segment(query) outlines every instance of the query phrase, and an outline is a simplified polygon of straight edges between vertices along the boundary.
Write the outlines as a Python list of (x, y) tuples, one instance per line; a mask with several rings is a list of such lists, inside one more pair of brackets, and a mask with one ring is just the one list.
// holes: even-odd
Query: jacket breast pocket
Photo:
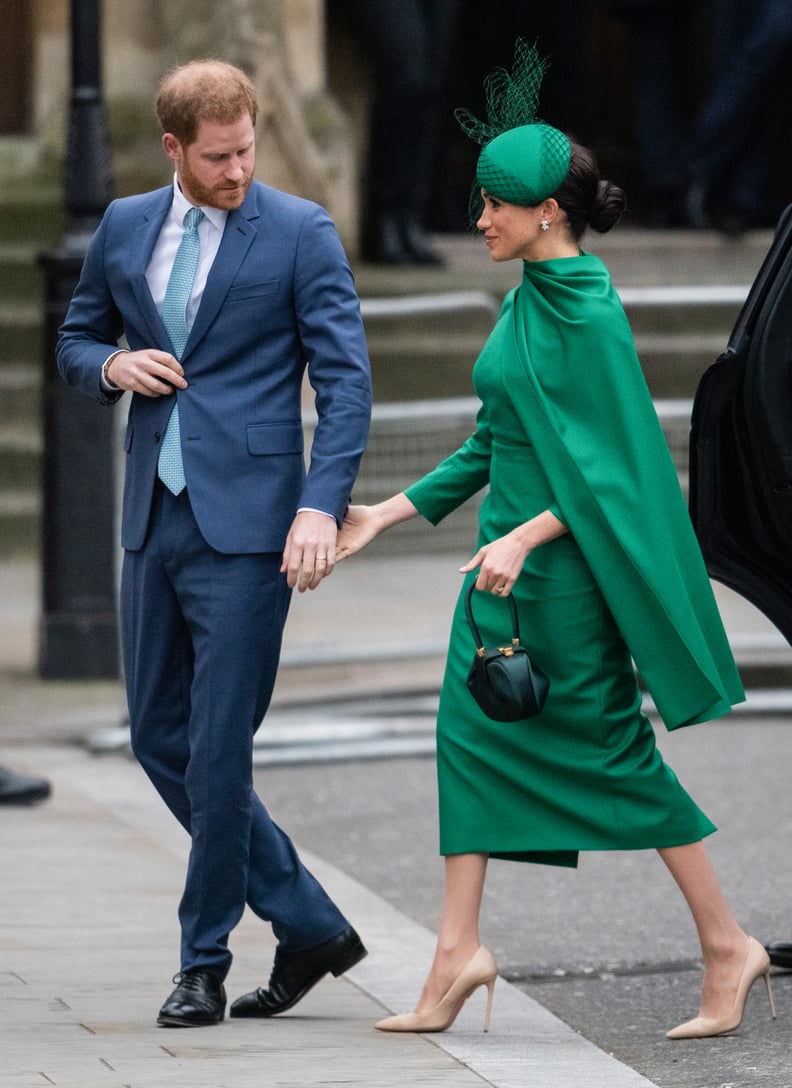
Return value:
[(274, 455), (303, 454), (304, 445), (302, 421), (298, 420), (268, 423), (252, 423), (247, 425), (247, 443), (249, 453), (253, 455)]
[(280, 286), (280, 278), (270, 280), (240, 284), (230, 287), (226, 301), (230, 304), (256, 300), (265, 298), (277, 292)]

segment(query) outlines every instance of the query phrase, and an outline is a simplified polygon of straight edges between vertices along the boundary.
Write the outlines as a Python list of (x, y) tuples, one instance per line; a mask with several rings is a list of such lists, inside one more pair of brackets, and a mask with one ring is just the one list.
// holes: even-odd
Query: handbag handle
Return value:
[[(473, 634), (476, 646), (476, 651), (479, 656), (484, 656), (486, 651), (481, 638), (480, 633), (473, 616), (472, 601), (473, 594), (476, 590), (475, 579), (468, 588), (465, 599), (465, 611), (467, 620)], [(512, 629), (512, 645), (517, 647), (520, 643), (518, 612), (513, 595), (509, 594), (507, 598), (511, 611)]]

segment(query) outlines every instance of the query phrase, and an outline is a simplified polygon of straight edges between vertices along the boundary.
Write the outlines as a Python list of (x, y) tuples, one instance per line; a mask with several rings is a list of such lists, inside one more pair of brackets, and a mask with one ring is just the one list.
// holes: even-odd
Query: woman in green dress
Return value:
[[(355, 553), (382, 530), (420, 514), (435, 524), (483, 487), (490, 488), (481, 506), (477, 551), (468, 563), (454, 619), (436, 726), (441, 850), (446, 859), (446, 891), (436, 954), (417, 1009), (377, 1024), (384, 1031), (437, 1031), (449, 1026), (471, 991), (488, 986), (487, 1028), (496, 967), (478, 936), (478, 920), (488, 857), (575, 866), (579, 851), (656, 848), (684, 893), (698, 931), (705, 970), (699, 1016), (668, 1033), (672, 1039), (715, 1035), (738, 1027), (749, 988), (761, 974), (769, 986), (769, 960), (763, 948), (743, 932), (728, 908), (701, 840), (715, 830), (662, 759), (641, 703), (634, 661), (668, 729), (716, 718), (745, 698), (671, 460), (635, 351), (631, 331), (604, 264), (578, 245), (587, 225), (602, 233), (614, 226), (625, 205), (621, 189), (601, 179), (591, 154), (548, 125), (535, 122), (488, 133), (476, 170), (484, 206), (477, 223), (494, 261), (522, 260), (523, 280), (505, 299), (498, 321), (473, 369), (474, 386), (481, 401), (476, 430), (463, 446), (406, 491), (372, 507), (350, 506), (336, 549), (339, 559)], [(476, 583), (475, 614), (485, 646), (501, 643), (510, 619), (502, 598), (512, 593), (518, 607), (523, 643), (551, 680), (543, 712), (529, 722), (505, 725), (485, 717), (465, 685), (474, 646), (462, 606), (469, 582)], [(530, 49), (521, 64), (539, 64)]]

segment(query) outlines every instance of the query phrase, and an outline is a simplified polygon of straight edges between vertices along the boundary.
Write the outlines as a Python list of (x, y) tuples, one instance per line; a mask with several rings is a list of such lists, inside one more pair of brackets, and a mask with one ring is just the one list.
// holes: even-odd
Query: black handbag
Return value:
[(508, 596), (512, 621), (512, 641), (510, 646), (485, 648), (473, 616), (472, 597), (476, 589), (474, 580), (469, 587), (465, 600), (465, 613), (476, 644), (476, 655), (467, 678), (467, 686), (476, 701), (485, 714), (493, 720), (508, 722), (529, 718), (540, 713), (545, 703), (549, 688), (549, 680), (541, 668), (532, 661), (526, 649), (520, 645), (520, 639), (517, 607), (512, 595)]

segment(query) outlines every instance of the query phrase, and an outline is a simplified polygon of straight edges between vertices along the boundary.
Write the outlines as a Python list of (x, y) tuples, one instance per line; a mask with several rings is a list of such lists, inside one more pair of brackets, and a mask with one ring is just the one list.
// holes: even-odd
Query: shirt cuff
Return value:
[(334, 515), (329, 513), (325, 511), (314, 508), (308, 507), (301, 507), (297, 509), (297, 513), (306, 512), (311, 512), (318, 513), (330, 518), (335, 521), (336, 519)]
[(123, 348), (115, 351), (106, 359), (102, 366), (100, 374), (100, 387), (103, 393), (108, 394), (113, 394), (123, 392), (121, 388), (113, 383), (107, 376), (107, 370), (111, 362), (119, 355), (128, 350)]

